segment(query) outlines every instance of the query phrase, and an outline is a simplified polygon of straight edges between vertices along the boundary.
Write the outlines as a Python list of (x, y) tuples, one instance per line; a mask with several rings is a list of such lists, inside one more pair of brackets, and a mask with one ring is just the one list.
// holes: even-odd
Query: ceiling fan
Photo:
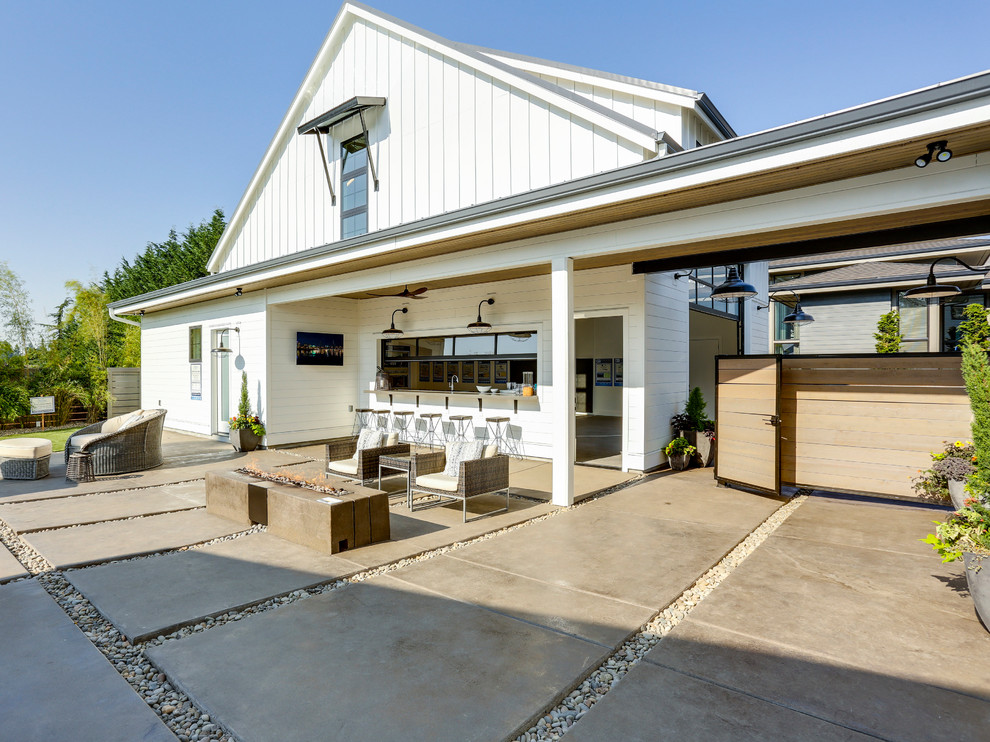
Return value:
[(412, 291), (409, 290), (408, 285), (406, 285), (402, 292), (395, 294), (378, 294), (367, 292), (370, 296), (379, 297), (395, 297), (415, 299), (425, 298), (421, 295), (428, 291), (428, 287), (422, 287)]

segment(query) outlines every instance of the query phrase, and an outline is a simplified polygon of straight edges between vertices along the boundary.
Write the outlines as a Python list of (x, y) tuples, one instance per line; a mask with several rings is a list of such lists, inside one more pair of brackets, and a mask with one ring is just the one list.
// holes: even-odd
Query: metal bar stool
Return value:
[(498, 447), (499, 452), (504, 451), (518, 458), (521, 458), (516, 442), (511, 436), (509, 432), (510, 417), (490, 417), (486, 419), (488, 435), (489, 440), (493, 441)]
[(425, 423), (425, 429), (422, 438), (419, 442), (428, 443), (431, 451), (434, 449), (434, 440), (441, 441), (443, 437), (441, 430), (441, 423), (442, 417), (441, 413), (425, 413), (420, 415), (420, 419)]
[(467, 433), (470, 428), (474, 417), (470, 415), (452, 415), (449, 419), (452, 425), (452, 434), (448, 440), (461, 441), (468, 441)]
[(411, 435), (410, 427), (414, 413), (411, 411), (397, 411), (393, 413), (392, 429), (398, 433), (398, 438), (400, 442), (409, 442)]
[(352, 427), (352, 435), (358, 435), (362, 429), (369, 428), (372, 426), (372, 416), (374, 412), (371, 408), (357, 408), (355, 411), (355, 418)]
[(389, 431), (390, 415), (390, 410), (386, 409), (382, 409), (378, 410), (373, 410), (372, 414), (375, 420), (375, 428), (384, 432)]

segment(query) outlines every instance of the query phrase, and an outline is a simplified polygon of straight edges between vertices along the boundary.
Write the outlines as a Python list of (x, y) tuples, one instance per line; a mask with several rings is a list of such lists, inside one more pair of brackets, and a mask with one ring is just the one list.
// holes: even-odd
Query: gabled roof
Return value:
[(785, 269), (799, 270), (807, 266), (849, 262), (853, 260), (865, 260), (871, 258), (894, 258), (903, 256), (918, 259), (929, 253), (973, 252), (981, 249), (990, 251), (990, 235), (975, 235), (955, 238), (924, 241), (855, 249), (830, 253), (791, 257), (770, 261), (770, 272), (779, 272)]
[[(798, 291), (810, 289), (836, 288), (837, 290), (859, 286), (889, 283), (893, 284), (908, 281), (924, 282), (929, 273), (930, 263), (890, 262), (866, 262), (846, 266), (778, 283), (772, 284), (769, 289), (771, 295), (779, 291)], [(940, 264), (935, 266), (934, 272), (937, 278), (964, 278), (968, 281), (978, 280), (980, 275), (949, 264)]]
[(266, 173), (273, 167), (283, 148), (292, 136), (324, 79), (333, 57), (335, 44), (356, 20), (364, 20), (473, 68), (603, 129), (650, 152), (658, 153), (673, 142), (668, 135), (582, 96), (478, 51), (469, 45), (455, 43), (357, 2), (347, 2), (342, 6), (232, 216), (207, 265), (209, 272), (217, 272), (263, 187)]

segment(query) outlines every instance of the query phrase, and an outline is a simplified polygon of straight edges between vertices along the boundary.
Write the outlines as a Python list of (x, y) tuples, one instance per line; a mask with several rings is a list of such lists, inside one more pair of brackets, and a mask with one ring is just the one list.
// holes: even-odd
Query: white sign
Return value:
[(55, 411), (55, 396), (49, 396), (45, 397), (30, 397), (30, 414), (34, 415), (39, 414), (53, 414)]

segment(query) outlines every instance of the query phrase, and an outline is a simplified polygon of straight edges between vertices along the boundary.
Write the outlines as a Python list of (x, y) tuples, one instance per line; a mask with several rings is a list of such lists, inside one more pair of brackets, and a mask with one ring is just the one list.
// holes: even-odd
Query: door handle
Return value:
[(780, 417), (776, 415), (771, 415), (765, 423), (767, 425), (774, 426), (778, 426), (780, 423)]

